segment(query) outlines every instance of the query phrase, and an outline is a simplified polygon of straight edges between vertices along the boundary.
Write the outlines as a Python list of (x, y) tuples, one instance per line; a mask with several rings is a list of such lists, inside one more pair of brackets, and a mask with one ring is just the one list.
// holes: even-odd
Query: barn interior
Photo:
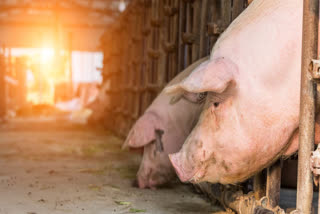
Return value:
[[(226, 209), (221, 192), (236, 192), (245, 186), (245, 193), (264, 187), (271, 171), (278, 180), (282, 172), (282, 187), (280, 192), (274, 192), (275, 203), (288, 212), (296, 207), (297, 158), (294, 157), (265, 170), (254, 178), (262, 183), (258, 187), (250, 181), (244, 184), (227, 186), (205, 183), (197, 185), (181, 183), (178, 178), (174, 178), (169, 184), (158, 188), (142, 189), (137, 187), (136, 176), (142, 157), (143, 150), (123, 150), (122, 145), (132, 126), (162, 90), (166, 84), (187, 67), (196, 61), (209, 55), (212, 47), (221, 34), (238, 15), (250, 4), (251, 0), (108, 0), (0, 0), (0, 185), (0, 213), (9, 214), (71, 213), (150, 213), (154, 214), (173, 213), (240, 213), (235, 207), (234, 199), (226, 203), (232, 207)], [(256, 205), (246, 204), (245, 210), (254, 209), (257, 214)], [(316, 194), (312, 205), (317, 209)], [(256, 199), (261, 196), (259, 191), (255, 191)], [(279, 213), (271, 209), (267, 213)]]

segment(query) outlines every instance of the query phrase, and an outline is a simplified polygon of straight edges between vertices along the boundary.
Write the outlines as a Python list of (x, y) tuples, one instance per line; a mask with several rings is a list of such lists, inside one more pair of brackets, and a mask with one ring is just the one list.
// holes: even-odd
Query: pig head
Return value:
[[(157, 186), (167, 183), (175, 177), (175, 172), (168, 158), (168, 154), (179, 151), (186, 138), (198, 120), (202, 107), (205, 96), (202, 94), (197, 95), (185, 93), (174, 96), (168, 95), (163, 92), (158, 95), (158, 96), (144, 113), (137, 121), (129, 133), (123, 147), (128, 147), (135, 148), (144, 147), (143, 157), (137, 176), (138, 184), (140, 188), (154, 188)], [(169, 85), (176, 84), (189, 75), (195, 68), (208, 59), (208, 56), (196, 62), (187, 68), (170, 82)], [(161, 138), (162, 146), (161, 144), (162, 150), (157, 149), (156, 143), (156, 131), (160, 131), (163, 132)]]
[(236, 183), (244, 180), (266, 167), (281, 156), (294, 152), (297, 148), (297, 142), (299, 118), (300, 84), (302, 29), (302, 14), (303, 0), (255, 0), (229, 27), (221, 36), (213, 48), (209, 61), (203, 64), (182, 81), (165, 89), (168, 94), (197, 93), (207, 92), (206, 101), (197, 124), (185, 141), (181, 150), (177, 153), (170, 155), (170, 159), (178, 175), (182, 181), (199, 182), (208, 181), (214, 183), (218, 182), (223, 184)]

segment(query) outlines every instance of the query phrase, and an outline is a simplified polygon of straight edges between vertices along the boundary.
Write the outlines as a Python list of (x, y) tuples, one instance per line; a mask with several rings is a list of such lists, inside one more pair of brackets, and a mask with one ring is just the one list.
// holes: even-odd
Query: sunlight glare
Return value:
[(42, 48), (41, 51), (41, 61), (44, 65), (45, 64), (49, 62), (52, 61), (54, 54), (54, 49), (52, 48)]

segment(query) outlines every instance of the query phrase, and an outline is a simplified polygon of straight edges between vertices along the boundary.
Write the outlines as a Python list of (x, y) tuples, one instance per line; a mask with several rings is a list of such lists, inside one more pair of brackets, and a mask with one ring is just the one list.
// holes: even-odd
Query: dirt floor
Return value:
[(50, 118), (34, 119), (16, 119), (0, 126), (0, 214), (42, 214), (61, 213), (94, 214), (123, 213), (145, 213), (160, 214), (181, 213), (185, 214), (192, 213), (210, 213), (217, 210), (198, 195), (192, 192), (190, 186), (178, 184), (178, 182), (170, 187), (154, 191), (150, 190), (142, 190), (131, 186), (139, 165), (140, 155), (121, 151), (122, 141), (102, 129), (94, 129), (79, 125), (73, 125), (65, 120), (59, 120)]

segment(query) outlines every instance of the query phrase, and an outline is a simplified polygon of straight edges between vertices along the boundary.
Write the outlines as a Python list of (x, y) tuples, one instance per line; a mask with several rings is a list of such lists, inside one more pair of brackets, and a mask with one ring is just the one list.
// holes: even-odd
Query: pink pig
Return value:
[[(137, 121), (130, 131), (125, 143), (124, 144), (124, 148), (128, 146), (134, 148), (144, 147), (143, 157), (137, 176), (138, 186), (141, 188), (154, 188), (157, 186), (167, 183), (175, 177), (175, 172), (168, 158), (168, 154), (179, 151), (183, 143), (195, 125), (201, 112), (202, 106), (201, 102), (206, 97), (201, 95), (200, 96), (186, 93), (182, 95), (187, 99), (179, 99), (183, 96), (173, 97), (161, 92), (145, 112)], [(179, 82), (192, 72), (195, 68), (208, 59), (208, 57), (201, 59), (188, 67), (171, 81), (168, 85), (171, 85)], [(163, 136), (157, 136), (155, 132), (163, 132)], [(157, 137), (163, 142), (161, 146), (157, 141)], [(159, 146), (164, 148), (160, 149), (157, 149)], [(173, 101), (177, 103), (172, 104)]]
[(214, 46), (209, 60), (203, 64), (190, 75), (179, 83), (168, 87), (166, 91), (171, 94), (180, 94), (185, 92), (194, 93), (208, 92), (207, 98), (198, 122), (178, 153), (170, 155), (170, 159), (178, 175), (182, 181), (199, 182), (208, 181), (214, 183), (218, 182), (224, 184), (234, 183), (245, 180), (272, 163), (283, 155), (289, 155), (296, 151), (298, 147), (301, 57), (302, 33), (302, 16), (303, 0), (255, 0), (228, 28), (222, 35)]

